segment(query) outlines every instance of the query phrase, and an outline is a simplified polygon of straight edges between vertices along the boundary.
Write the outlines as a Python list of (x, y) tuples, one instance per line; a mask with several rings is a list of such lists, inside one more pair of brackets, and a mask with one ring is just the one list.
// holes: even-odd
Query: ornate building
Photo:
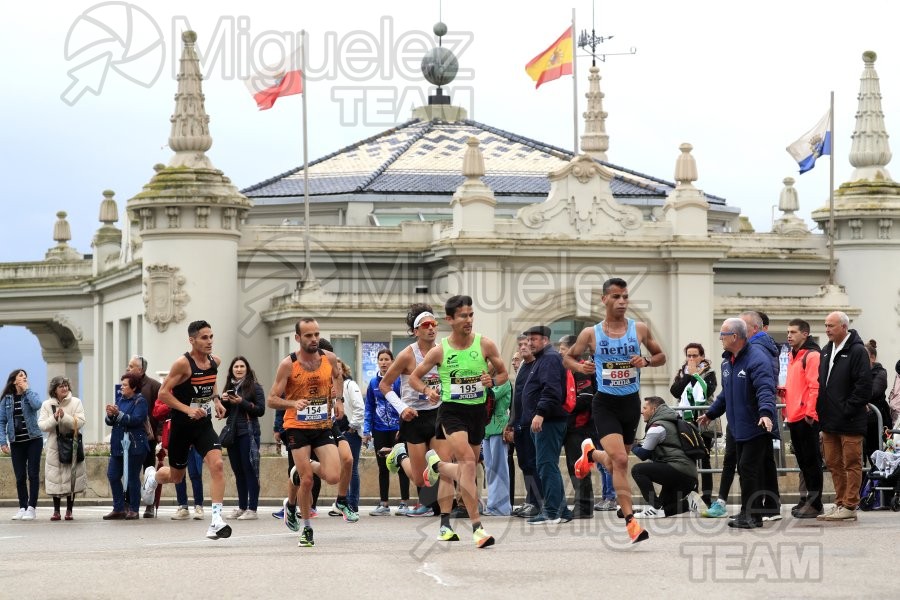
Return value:
[[(130, 354), (145, 355), (154, 371), (164, 370), (186, 348), (186, 323), (204, 318), (214, 326), (215, 352), (226, 360), (239, 353), (247, 356), (266, 385), (278, 360), (294, 348), (293, 327), (299, 316), (315, 316), (341, 356), (360, 378), (365, 376), (373, 347), (408, 343), (404, 317), (409, 303), (426, 301), (439, 311), (449, 294), (464, 293), (474, 296), (478, 330), (498, 341), (504, 356), (513, 355), (516, 334), (534, 323), (552, 324), (555, 334), (573, 333), (599, 319), (599, 285), (611, 275), (629, 281), (633, 316), (647, 322), (670, 357), (668, 366), (643, 372), (644, 390), (666, 396), (670, 377), (685, 342), (700, 341), (715, 357), (720, 320), (750, 307), (765, 310), (772, 320), (771, 332), (780, 340), (790, 318), (805, 317), (822, 338), (824, 315), (833, 310), (846, 310), (863, 336), (877, 335), (885, 357), (900, 355), (900, 343), (890, 324), (900, 311), (900, 276), (883, 267), (885, 253), (896, 251), (900, 238), (891, 225), (900, 215), (900, 189), (884, 168), (890, 159), (872, 53), (865, 53), (857, 122), (850, 159), (858, 171), (837, 191), (835, 248), (838, 285), (825, 286), (830, 268), (825, 236), (812, 234), (794, 214), (799, 202), (789, 177), (779, 203), (783, 214), (771, 233), (754, 233), (726, 201), (694, 187), (699, 173), (688, 143), (672, 149), (675, 183), (610, 164), (598, 69), (591, 68), (581, 155), (466, 119), (464, 110), (439, 103), (416, 109), (410, 121), (311, 163), (308, 170), (310, 221), (307, 254), (302, 168), (239, 190), (205, 156), (211, 144), (193, 32), (186, 32), (169, 143), (175, 154), (126, 205), (126, 219), (120, 230), (114, 193), (105, 191), (90, 257), (71, 249), (66, 213), (59, 212), (52, 247), (44, 261), (0, 264), (0, 324), (24, 325), (38, 337), (50, 375), (67, 374), (86, 401), (86, 409), (98, 422)], [(822, 228), (829, 218), (826, 207), (812, 214)]]

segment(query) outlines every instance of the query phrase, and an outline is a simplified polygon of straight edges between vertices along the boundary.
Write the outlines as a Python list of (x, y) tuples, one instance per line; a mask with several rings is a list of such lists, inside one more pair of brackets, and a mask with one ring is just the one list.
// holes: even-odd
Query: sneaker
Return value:
[(311, 547), (315, 545), (313, 534), (313, 529), (308, 526), (304, 526), (303, 530), (300, 535), (298, 543), (298, 547)]
[(735, 519), (728, 522), (728, 526), (732, 528), (745, 529), (753, 529), (762, 527), (762, 520), (750, 519), (743, 515), (738, 515)]
[(812, 518), (816, 518), (824, 512), (820, 509), (817, 509), (811, 505), (807, 504), (800, 508), (792, 511), (794, 518), (803, 519)]
[(451, 510), (450, 517), (454, 519), (461, 518), (468, 518), (468, 513), (467, 509), (464, 504), (456, 504), (458, 505)]
[(612, 499), (602, 500), (594, 505), (593, 509), (596, 511), (614, 511), (617, 509), (617, 505), (616, 500)]
[(24, 521), (35, 520), (36, 518), (36, 511), (35, 507), (27, 507), (24, 514), (20, 519)]
[(459, 537), (454, 531), (451, 527), (445, 526), (441, 526), (439, 532), (437, 539), (439, 541), (459, 541)]
[(285, 512), (283, 508), (279, 510), (272, 512), (272, 517), (283, 521)]
[(26, 512), (26, 508), (19, 508), (17, 512), (12, 518), (12, 520), (21, 520), (24, 516)]
[(696, 515), (699, 515), (708, 510), (708, 507), (700, 495), (695, 491), (693, 491), (688, 494), (687, 500), (690, 512)]
[(440, 462), (440, 458), (434, 450), (429, 450), (426, 454), (426, 467), (423, 473), (424, 481), (427, 487), (431, 487), (437, 485), (440, 477), (439, 473), (433, 468)]
[(316, 507), (314, 506), (310, 508), (310, 518), (315, 518), (318, 516), (318, 512)]
[[(567, 508), (560, 512), (560, 523), (566, 523), (570, 522), (576, 517), (573, 511)], [(590, 518), (594, 515), (590, 514)]]
[(473, 539), (476, 544), (477, 548), (485, 548), (490, 546), (495, 543), (495, 539), (484, 531), (483, 527), (480, 527), (473, 532)]
[(152, 504), (148, 506), (147, 505), (143, 514), (143, 518), (156, 518), (156, 513), (155, 508)]
[(179, 506), (171, 517), (172, 520), (186, 520), (190, 518), (190, 514), (187, 506)]
[(208, 529), (206, 537), (210, 539), (222, 539), (230, 537), (232, 533), (231, 527), (220, 517), (213, 519)]
[(857, 521), (857, 511), (846, 507), (841, 506), (824, 518), (825, 521)]
[(297, 470), (296, 466), (293, 466), (290, 471), (289, 475), (291, 483), (296, 486), (300, 486), (301, 480), (299, 472)]
[(237, 520), (257, 520), (258, 518), (257, 511), (253, 510), (247, 510), (243, 511), (241, 515), (237, 517)]
[(649, 533), (641, 527), (636, 518), (632, 518), (630, 523), (625, 524), (627, 531), (633, 543), (644, 541), (649, 538)]
[(537, 515), (526, 520), (526, 522), (531, 525), (546, 524), (557, 524), (561, 522), (561, 518), (557, 516), (555, 517), (551, 517), (543, 513)]
[(541, 514), (541, 510), (535, 506), (530, 504), (526, 504), (520, 512), (516, 516), (524, 518), (529, 518), (534, 517)]
[(719, 500), (717, 500), (706, 510), (701, 512), (701, 517), (712, 518), (721, 518), (726, 516), (727, 512), (725, 504)]
[(370, 516), (381, 516), (390, 515), (391, 511), (389, 507), (381, 504), (379, 504), (376, 508), (369, 512)]
[(155, 503), (155, 494), (157, 485), (155, 476), (156, 474), (156, 468), (152, 466), (145, 468), (145, 478), (141, 490), (141, 495), (143, 504), (150, 505)]
[(835, 512), (841, 507), (837, 505), (834, 505), (829, 509), (825, 511), (821, 514), (817, 516), (817, 520), (827, 520), (827, 516), (828, 517)]
[(407, 456), (407, 453), (405, 443), (401, 442), (394, 445), (390, 452), (385, 456), (387, 469), (392, 473), (398, 473), (400, 466), (400, 461), (403, 456)]
[(299, 521), (297, 517), (296, 506), (294, 511), (290, 511), (288, 508), (288, 500), (286, 497), (283, 501), (283, 507), (282, 511), (283, 515), (283, 520), (287, 528), (294, 532), (299, 531)]
[(358, 522), (359, 518), (358, 513), (354, 511), (346, 504), (334, 502), (336, 503), (333, 506), (336, 511), (338, 511), (338, 515), (343, 517), (345, 522), (354, 523)]
[(192, 518), (195, 520), (202, 520), (204, 517), (204, 511), (202, 505), (195, 505), (192, 514)]
[(661, 518), (665, 518), (666, 516), (664, 509), (660, 508), (655, 508), (651, 506), (648, 506), (641, 511), (634, 514), (635, 517), (648, 518), (648, 519)]
[(235, 508), (228, 515), (230, 519), (239, 519), (241, 516), (245, 511), (244, 510), (239, 508)]
[(406, 514), (407, 517), (429, 517), (434, 516), (434, 510), (429, 506), (421, 504), (416, 504), (413, 508), (409, 509)]
[(763, 516), (762, 519), (763, 522), (777, 521), (782, 520), (783, 516), (779, 513), (771, 513), (773, 514), (768, 514)]
[(578, 479), (582, 479), (589, 475), (593, 464), (591, 457), (595, 447), (591, 439), (587, 438), (581, 443), (582, 455), (575, 461), (574, 468), (575, 475)]
[(405, 516), (409, 510), (408, 506), (405, 502), (401, 502), (398, 506), (394, 513), (395, 516)]
[(341, 512), (337, 510), (336, 505), (336, 503), (333, 503), (328, 512), (328, 516), (334, 517), (338, 517), (342, 516)]

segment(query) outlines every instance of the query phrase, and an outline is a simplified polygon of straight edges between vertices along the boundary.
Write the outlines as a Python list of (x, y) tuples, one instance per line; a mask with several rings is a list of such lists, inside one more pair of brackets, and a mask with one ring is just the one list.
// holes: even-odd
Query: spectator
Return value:
[[(62, 464), (59, 455), (60, 436), (71, 435), (85, 426), (85, 413), (81, 400), (71, 394), (69, 379), (57, 375), (50, 382), (48, 392), (49, 398), (43, 402), (38, 421), (40, 429), (48, 433), (45, 463), (45, 489), (47, 494), (52, 496), (54, 510), (50, 521), (60, 521), (61, 496), (66, 496), (66, 507), (65, 520), (73, 520), (74, 495), (85, 491), (87, 487), (86, 467), (84, 461), (78, 462), (76, 455), (72, 453), (72, 463)], [(69, 439), (66, 443), (73, 444), (73, 440)]]
[(230, 518), (241, 520), (256, 520), (260, 489), (259, 474), (259, 449), (261, 432), (258, 419), (265, 413), (265, 393), (247, 359), (241, 355), (231, 360), (222, 398), (222, 403), (226, 410), (226, 418), (235, 412), (234, 423), (235, 439), (228, 451), (229, 462), (234, 473), (238, 497), (238, 507), (231, 512)]
[(530, 430), (530, 423), (524, 420), (522, 406), (524, 395), (524, 386), (531, 373), (535, 360), (530, 348), (528, 336), (522, 334), (517, 339), (520, 362), (516, 372), (512, 410), (510, 416), (510, 422), (514, 429), (514, 442), (519, 468), (523, 474), (525, 493), (524, 503), (513, 510), (511, 515), (528, 519), (541, 513), (543, 502), (543, 496), (540, 479), (537, 472), (534, 445)]
[[(592, 418), (591, 405), (596, 389), (595, 376), (566, 370), (566, 404), (572, 408), (568, 417), (564, 443), (567, 469), (574, 492), (573, 505), (573, 514), (575, 519), (586, 519), (593, 518), (594, 498), (592, 479), (588, 477), (580, 479), (575, 476), (574, 463), (581, 455), (581, 443), (584, 439), (597, 437)], [(559, 342), (559, 353), (564, 356), (577, 339), (575, 335), (566, 335)], [(610, 478), (608, 489), (604, 487), (604, 493), (611, 492), (614, 499), (615, 495)]]
[[(141, 494), (140, 471), (148, 449), (146, 432), (144, 422), (147, 416), (147, 404), (139, 390), (140, 377), (132, 373), (125, 373), (121, 379), (121, 398), (115, 405), (105, 405), (105, 423), (113, 427), (110, 439), (110, 457), (107, 474), (113, 498), (113, 511), (102, 517), (105, 520), (132, 520), (140, 518), (138, 511)], [(130, 506), (126, 513), (123, 480), (127, 482), (129, 501)]]
[[(134, 355), (130, 360), (126, 369), (126, 373), (135, 373), (140, 379), (139, 391), (146, 401), (148, 408), (148, 423), (151, 434), (148, 438), (148, 451), (143, 464), (145, 472), (150, 468), (155, 469), (157, 458), (156, 451), (157, 441), (161, 439), (162, 421), (157, 420), (153, 414), (161, 385), (159, 381), (148, 376), (146, 372), (148, 365), (146, 358), (140, 355)], [(155, 494), (153, 503), (147, 504), (143, 514), (143, 518), (155, 518), (162, 487), (158, 487)], [(161, 466), (164, 455), (158, 458)]]
[(0, 449), (5, 454), (11, 454), (19, 505), (19, 510), (11, 519), (16, 520), (34, 520), (36, 516), (36, 508), (39, 485), (39, 471), (43, 446), (43, 438), (38, 423), (38, 413), (42, 404), (38, 394), (29, 388), (27, 373), (22, 369), (15, 369), (9, 375), (0, 400)]
[(507, 459), (507, 449), (502, 435), (509, 419), (509, 409), (511, 402), (512, 387), (509, 381), (490, 389), (487, 393), (494, 396), (493, 412), (485, 429), (485, 438), (482, 443), (487, 494), (486, 507), (482, 514), (486, 516), (510, 516), (512, 507), (509, 492), (509, 480), (510, 476)]
[[(632, 476), (649, 506), (634, 516), (648, 518), (663, 518), (689, 511), (697, 513), (706, 507), (696, 490), (697, 484), (697, 464), (687, 456), (682, 448), (676, 424), (679, 417), (675, 410), (665, 404), (662, 398), (655, 396), (644, 398), (641, 413), (646, 425), (645, 436), (641, 444), (632, 447), (633, 453), (643, 461), (632, 468)], [(660, 494), (656, 493), (654, 483), (661, 486)]]
[(345, 411), (344, 418), (338, 421), (344, 425), (343, 436), (350, 446), (353, 460), (350, 483), (347, 499), (351, 510), (358, 513), (359, 509), (360, 481), (359, 474), (359, 462), (362, 444), (362, 439), (360, 433), (363, 429), (363, 425), (365, 417), (365, 404), (359, 386), (352, 378), (350, 369), (346, 363), (339, 361), (344, 381), (343, 392)]
[(877, 360), (877, 341), (871, 338), (865, 346), (869, 357), (872, 376), (872, 391), (869, 403), (877, 408), (877, 412), (881, 414), (882, 428), (879, 430), (877, 414), (867, 406), (867, 429), (864, 441), (864, 460), (871, 464), (871, 454), (877, 450), (880, 450), (884, 427), (892, 428), (890, 409), (886, 401), (887, 379), (887, 371)]

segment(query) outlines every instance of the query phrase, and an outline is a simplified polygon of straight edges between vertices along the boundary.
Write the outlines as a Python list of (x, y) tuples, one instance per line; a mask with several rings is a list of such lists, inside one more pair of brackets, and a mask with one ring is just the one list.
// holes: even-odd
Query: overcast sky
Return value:
[[(0, 262), (40, 260), (51, 245), (56, 211), (67, 210), (75, 249), (90, 254), (103, 189), (114, 189), (120, 208), (152, 177), (152, 165), (170, 158), (167, 142), (182, 28), (193, 27), (204, 62), (206, 105), (214, 142), (208, 156), (241, 189), (301, 164), (300, 96), (280, 99), (272, 110), (258, 112), (239, 77), (261, 62), (274, 62), (302, 28), (309, 32), (309, 142), (311, 160), (407, 120), (412, 106), (422, 104), (427, 93), (418, 68), (423, 48), (433, 43), (432, 26), (439, 18), (437, 1), (294, 3), (294, 13), (285, 12), (286, 3), (270, 1), (206, 3), (162, 0), (134, 4), (77, 2), (7, 3), (0, 46), (7, 92), (0, 97), (4, 154), (0, 166), (8, 219), (0, 245)], [(848, 158), (864, 50), (875, 50), (889, 134), (900, 124), (900, 49), (895, 40), (900, 7), (891, 2), (808, 1), (740, 3), (653, 0), (644, 2), (597, 2), (597, 35), (614, 35), (601, 50), (628, 53), (600, 63), (612, 163), (671, 181), (680, 142), (691, 142), (698, 165), (699, 187), (741, 208), (758, 231), (768, 231), (784, 178), (798, 173), (785, 147), (817, 122), (828, 107), (829, 91), (835, 90), (836, 183), (840, 184), (852, 171)], [(450, 31), (444, 44), (457, 50), (461, 72), (449, 93), (478, 121), (565, 148), (572, 146), (572, 85), (569, 77), (534, 88), (523, 66), (568, 28), (572, 6), (538, 2), (444, 1), (441, 15)], [(798, 179), (802, 218), (828, 202), (828, 161)], [(577, 29), (591, 29), (591, 2), (577, 1)], [(589, 58), (579, 58), (579, 114), (583, 111)], [(127, 14), (133, 16), (128, 48), (106, 39), (127, 35)]]

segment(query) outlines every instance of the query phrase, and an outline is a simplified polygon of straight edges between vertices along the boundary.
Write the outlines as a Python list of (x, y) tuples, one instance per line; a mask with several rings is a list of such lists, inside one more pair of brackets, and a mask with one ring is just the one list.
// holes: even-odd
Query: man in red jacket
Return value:
[(819, 426), (816, 408), (819, 391), (819, 380), (820, 347), (810, 338), (810, 324), (803, 319), (794, 319), (788, 323), (787, 340), (791, 348), (785, 387), (781, 392), (786, 406), (783, 410), (784, 419), (790, 431), (793, 447), (805, 486), (805, 494), (802, 488), (800, 501), (791, 511), (794, 518), (815, 518), (824, 511), (821, 498), (823, 482), (819, 444)]

